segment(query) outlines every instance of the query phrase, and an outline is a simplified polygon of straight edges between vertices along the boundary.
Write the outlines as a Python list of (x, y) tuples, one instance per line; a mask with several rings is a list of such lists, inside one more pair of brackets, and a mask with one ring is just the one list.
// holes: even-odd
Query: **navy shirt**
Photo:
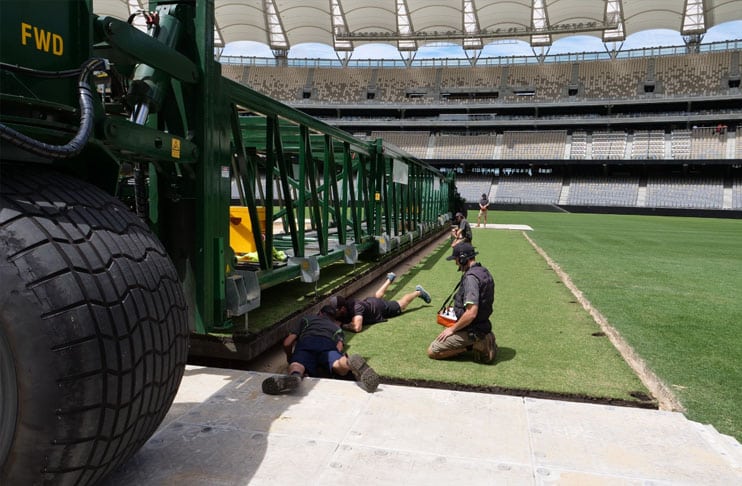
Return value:
[(304, 338), (313, 336), (326, 338), (334, 342), (345, 342), (344, 334), (341, 328), (331, 319), (322, 315), (306, 316), (294, 321), (290, 324), (288, 329), (290, 334), (296, 334), (300, 340)]

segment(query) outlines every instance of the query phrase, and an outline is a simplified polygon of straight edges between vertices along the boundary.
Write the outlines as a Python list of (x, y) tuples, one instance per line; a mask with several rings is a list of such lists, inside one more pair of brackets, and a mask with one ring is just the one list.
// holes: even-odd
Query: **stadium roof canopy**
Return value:
[[(303, 43), (319, 43), (333, 46), (337, 52), (350, 51), (362, 44), (379, 43), (395, 45), (400, 51), (413, 51), (429, 43), (452, 42), (472, 51), (498, 39), (515, 39), (528, 42), (533, 46), (547, 46), (557, 39), (578, 34), (595, 36), (606, 42), (620, 42), (633, 33), (651, 29), (669, 29), (697, 39), (713, 26), (727, 21), (742, 20), (742, 0), (214, 0), (216, 21), (215, 41), (220, 46), (237, 41), (253, 41), (269, 45), (276, 55), (285, 55), (291, 47)], [(94, 0), (94, 9), (97, 14), (125, 18), (148, 5), (148, 0)]]

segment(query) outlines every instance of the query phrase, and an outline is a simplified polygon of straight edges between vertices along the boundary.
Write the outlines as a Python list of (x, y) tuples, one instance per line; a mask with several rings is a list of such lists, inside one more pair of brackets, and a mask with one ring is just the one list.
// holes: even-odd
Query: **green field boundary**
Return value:
[(657, 376), (670, 388), (685, 409), (689, 419), (714, 426), (718, 431), (742, 440), (742, 335), (742, 220), (731, 219), (649, 216), (510, 212), (497, 212), (490, 216), (498, 223), (530, 224), (535, 230), (528, 235), (568, 274), (575, 284)]

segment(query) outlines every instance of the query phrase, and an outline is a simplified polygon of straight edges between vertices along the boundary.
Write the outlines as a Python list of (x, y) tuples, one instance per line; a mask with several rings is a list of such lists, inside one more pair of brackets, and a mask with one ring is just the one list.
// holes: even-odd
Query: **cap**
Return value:
[(464, 218), (464, 217), (463, 213), (459, 212), (458, 212), (455, 214), (455, 218), (460, 218), (458, 217)]
[(452, 260), (457, 259), (462, 256), (468, 259), (472, 258), (478, 254), (472, 245), (466, 242), (462, 242), (455, 246), (453, 248), (452, 254), (445, 260)]
[(341, 308), (341, 307), (345, 306), (346, 302), (344, 297), (342, 296), (332, 296), (329, 300), (329, 305), (337, 309)]
[(335, 320), (337, 312), (337, 308), (331, 305), (325, 305), (320, 309), (320, 314), (322, 314)]

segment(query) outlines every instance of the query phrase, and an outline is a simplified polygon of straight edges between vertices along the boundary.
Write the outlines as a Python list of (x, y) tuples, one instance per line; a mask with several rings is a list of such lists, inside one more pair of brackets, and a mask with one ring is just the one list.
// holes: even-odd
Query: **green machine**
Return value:
[[(250, 311), (260, 306), (260, 291), (361, 252), (393, 253), (407, 244), (444, 231), (454, 193), (452, 181), (433, 168), (380, 140), (361, 140), (225, 78), (214, 58), (214, 1), (150, 2), (150, 10), (123, 19), (96, 15), (93, 2), (82, 0), (4, 0), (0, 9), (0, 484), (95, 484), (140, 448), (162, 421), (181, 382), (192, 338), (243, 328)], [(239, 246), (247, 244), (251, 260), (244, 264)], [(133, 27), (134, 19), (146, 22), (146, 31)], [(240, 235), (247, 221), (252, 231)]]

